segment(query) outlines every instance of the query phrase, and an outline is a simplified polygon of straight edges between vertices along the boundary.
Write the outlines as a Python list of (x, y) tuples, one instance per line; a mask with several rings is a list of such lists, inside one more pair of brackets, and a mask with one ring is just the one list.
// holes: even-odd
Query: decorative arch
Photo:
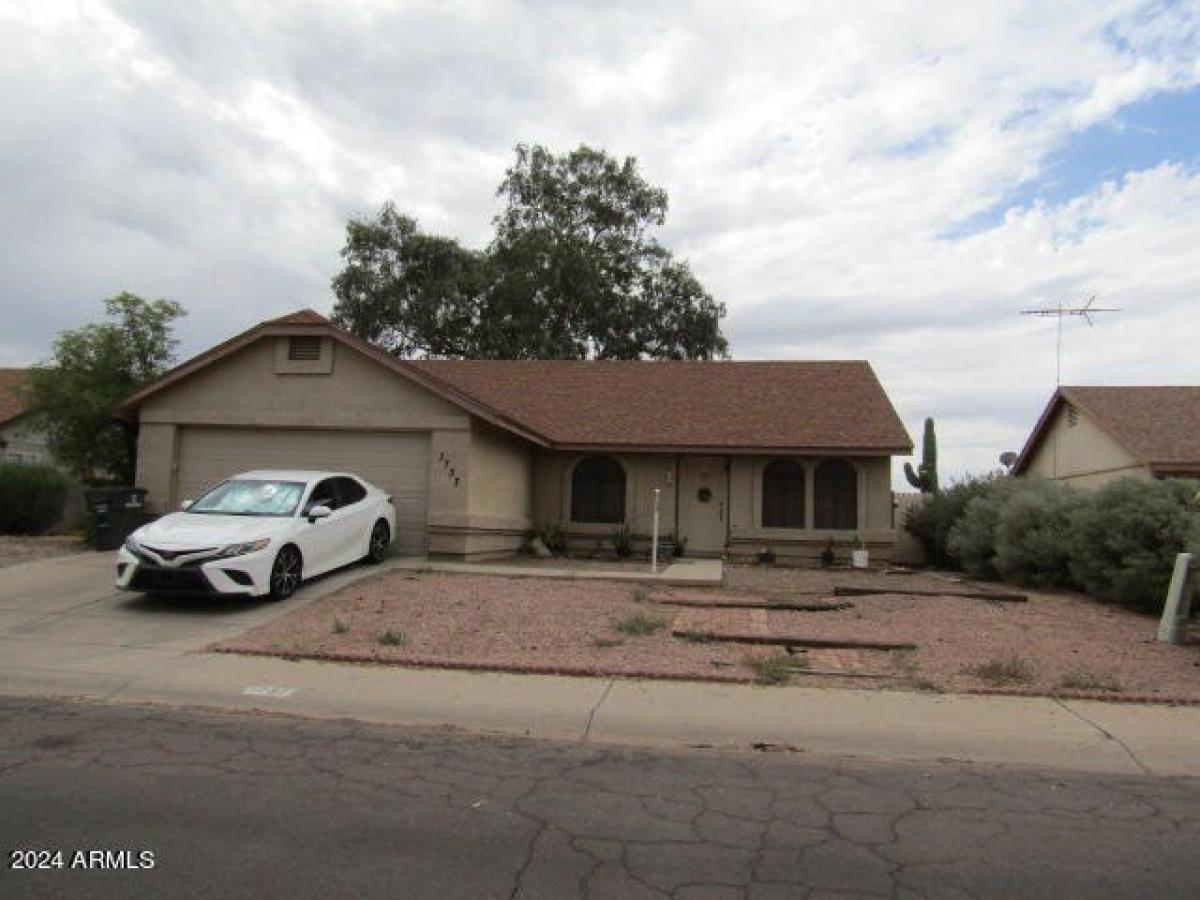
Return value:
[(788, 528), (799, 529), (805, 527), (805, 472), (803, 466), (793, 459), (777, 458), (770, 461), (763, 469), (761, 483), (761, 523), (763, 528)]
[(858, 474), (856, 468), (845, 460), (831, 459), (818, 464), (814, 474), (814, 527), (821, 529), (855, 530), (858, 526)]
[(577, 523), (618, 524), (625, 521), (626, 507), (626, 476), (623, 466), (611, 456), (588, 456), (577, 462), (572, 471), (570, 517), (571, 521)]

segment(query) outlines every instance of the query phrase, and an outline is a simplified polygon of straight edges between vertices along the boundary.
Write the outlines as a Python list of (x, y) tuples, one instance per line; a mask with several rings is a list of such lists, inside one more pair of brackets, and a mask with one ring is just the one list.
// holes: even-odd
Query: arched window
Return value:
[(625, 474), (621, 465), (611, 457), (593, 456), (580, 461), (573, 470), (571, 500), (571, 521), (581, 523), (622, 523), (625, 517)]
[(805, 472), (799, 463), (788, 459), (774, 459), (764, 467), (762, 481), (762, 527), (793, 528), (803, 528), (805, 512)]
[(857, 528), (857, 473), (852, 465), (842, 460), (830, 460), (820, 464), (814, 473), (814, 515), (816, 528), (843, 529), (849, 530)]

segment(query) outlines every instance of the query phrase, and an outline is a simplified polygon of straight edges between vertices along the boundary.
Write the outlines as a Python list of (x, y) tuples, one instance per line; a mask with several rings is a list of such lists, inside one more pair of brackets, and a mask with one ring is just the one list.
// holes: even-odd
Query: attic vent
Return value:
[(1068, 405), (1067, 408), (1067, 415), (1068, 427), (1075, 427), (1078, 423), (1078, 411), (1074, 406)]
[(288, 338), (288, 360), (293, 361), (318, 361), (321, 356), (321, 340), (319, 336), (293, 336)]

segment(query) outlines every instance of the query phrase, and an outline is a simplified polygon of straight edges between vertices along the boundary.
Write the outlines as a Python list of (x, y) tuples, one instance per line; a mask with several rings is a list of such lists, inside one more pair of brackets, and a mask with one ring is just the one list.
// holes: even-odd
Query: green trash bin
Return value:
[(117, 550), (129, 535), (146, 521), (145, 508), (146, 489), (129, 486), (104, 486), (84, 490), (88, 517), (87, 540), (89, 546), (96, 550)]

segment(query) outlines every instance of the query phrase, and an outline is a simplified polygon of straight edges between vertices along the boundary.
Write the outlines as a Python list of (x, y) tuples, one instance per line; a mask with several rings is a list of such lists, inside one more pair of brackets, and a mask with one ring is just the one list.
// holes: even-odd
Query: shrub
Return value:
[(0, 534), (36, 534), (46, 531), (61, 520), (71, 483), (67, 476), (53, 466), (10, 463), (0, 463)]
[(997, 533), (1002, 512), (1011, 496), (1024, 489), (1027, 483), (1008, 478), (988, 480), (965, 505), (961, 513), (950, 529), (946, 542), (946, 555), (968, 573), (979, 578), (995, 579), (1000, 576), (995, 566)]
[(973, 499), (986, 493), (998, 476), (989, 476), (969, 478), (952, 484), (940, 492), (928, 495), (924, 503), (909, 510), (903, 525), (921, 544), (930, 563), (938, 567), (951, 568), (958, 566), (958, 561), (951, 556), (946, 544), (951, 530), (961, 517), (968, 503)]
[(1200, 551), (1200, 508), (1197, 503), (1200, 482), (1181, 480), (1155, 481), (1126, 477), (1104, 486), (1072, 513), (1067, 547), (1070, 574), (1077, 583), (1094, 597), (1155, 614), (1161, 613), (1176, 554), (1185, 550)]
[(761, 684), (787, 684), (797, 667), (796, 661), (787, 652), (773, 656), (762, 658), (754, 658), (747, 661), (748, 665), (754, 670), (757, 681)]
[(1008, 493), (1007, 499), (1002, 503), (995, 533), (994, 569), (1003, 580), (1031, 587), (1067, 587), (1073, 585), (1067, 549), (1072, 515), (1087, 502), (1086, 494), (1056, 482), (1032, 479), (1019, 482), (1022, 487)]
[(1108, 673), (1085, 670), (1078, 670), (1067, 674), (1060, 679), (1058, 687), (1064, 690), (1101, 691), (1106, 692), (1121, 692), (1124, 688), (1119, 679)]
[(1027, 660), (1016, 654), (1004, 659), (995, 659), (967, 668), (965, 672), (976, 677), (992, 686), (1002, 686), (1016, 684), (1026, 684), (1034, 681), (1035, 673), (1033, 665)]
[(563, 553), (566, 549), (566, 539), (562, 529), (558, 523), (553, 521), (545, 521), (539, 525), (535, 532), (535, 536), (540, 539), (544, 546), (553, 553)]
[(666, 622), (660, 618), (638, 613), (615, 624), (615, 629), (620, 633), (631, 636), (644, 636), (652, 634), (665, 627)]
[(381, 645), (390, 646), (404, 646), (407, 642), (406, 636), (401, 632), (397, 632), (389, 629), (385, 631), (378, 636), (378, 641)]
[(612, 532), (611, 538), (614, 549), (618, 557), (624, 558), (628, 557), (632, 554), (633, 544), (633, 536), (630, 527), (626, 524), (622, 524)]

